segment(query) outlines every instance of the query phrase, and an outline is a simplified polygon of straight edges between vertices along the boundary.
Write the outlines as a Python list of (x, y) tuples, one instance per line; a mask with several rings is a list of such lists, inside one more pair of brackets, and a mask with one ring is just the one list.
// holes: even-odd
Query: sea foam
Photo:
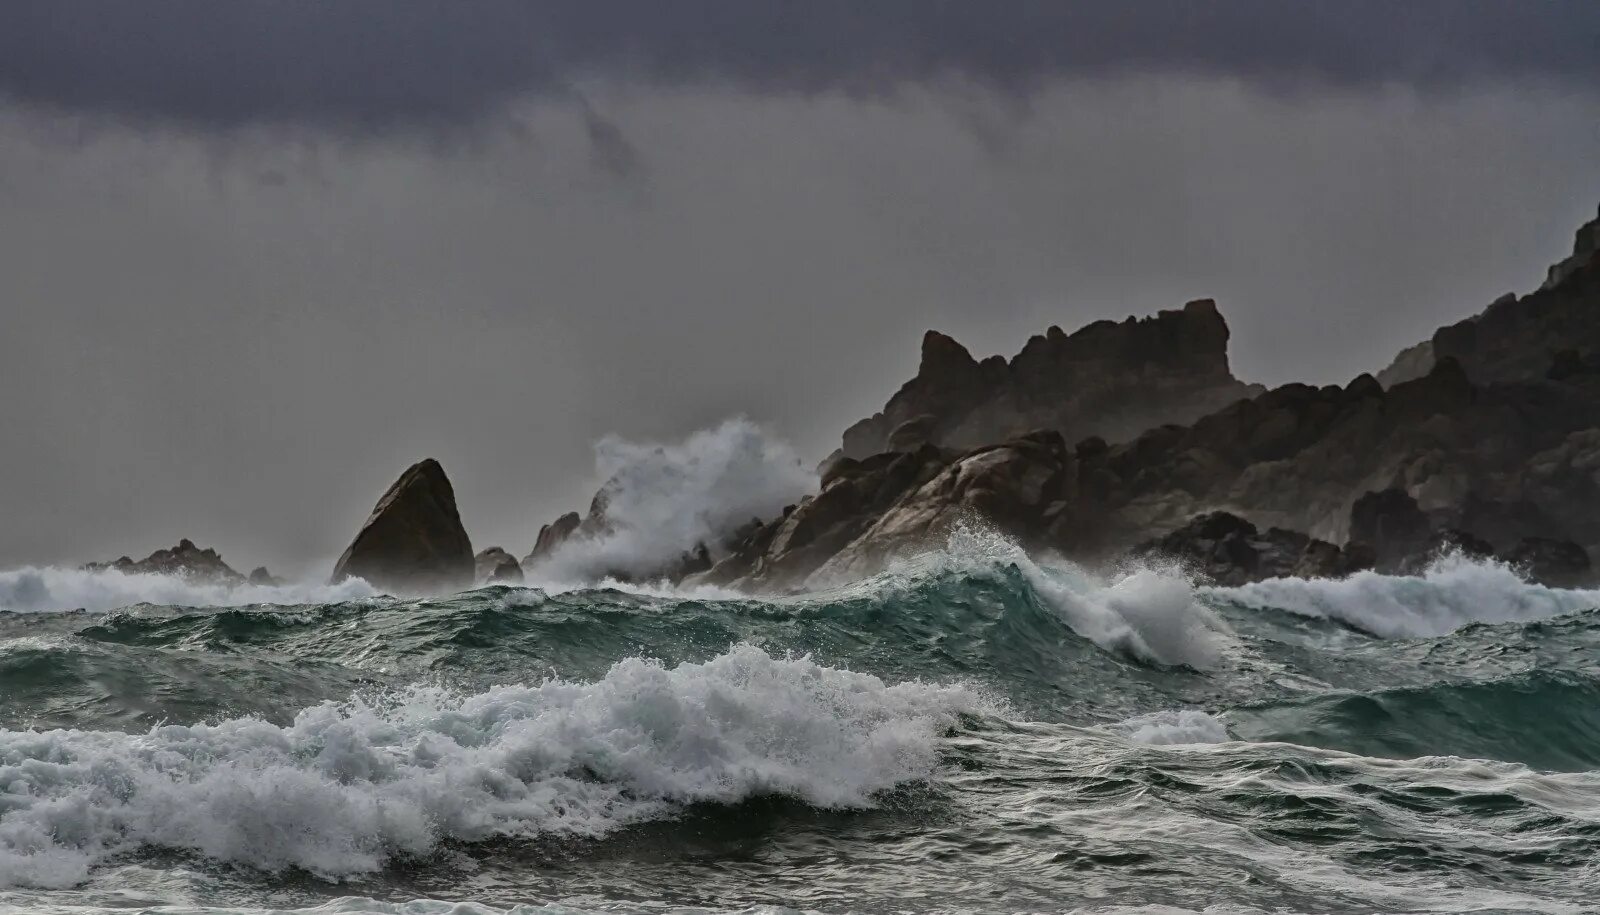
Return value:
[(1016, 568), (1043, 603), (1079, 635), (1110, 651), (1123, 652), (1153, 664), (1208, 669), (1219, 659), (1225, 640), (1225, 625), (1197, 599), (1196, 588), (1177, 566), (1132, 565), (1107, 574), (1097, 574), (1060, 558), (1035, 557), (1007, 537), (984, 524), (969, 522), (956, 525), (941, 548), (897, 560), (881, 575), (844, 587), (844, 591), (906, 586), (943, 572), (989, 575), (1004, 567)]
[(373, 596), (378, 592), (361, 579), (349, 579), (335, 586), (321, 583), (289, 583), (281, 585), (225, 584), (154, 573), (127, 573), (110, 569), (91, 570), (53, 567), (28, 567), (0, 572), (0, 611), (35, 612), (80, 609), (98, 612), (117, 609), (143, 603), (189, 607), (212, 607), (269, 604), (333, 603)]
[(508, 686), (465, 697), (427, 686), (378, 700), (326, 703), (304, 710), (286, 727), (247, 717), (208, 724), (161, 726), (141, 734), (74, 730), (0, 732), (0, 886), (72, 886), (105, 856), (144, 846), (163, 847), (271, 871), (298, 867), (331, 879), (372, 871), (397, 858), (429, 855), (442, 841), (545, 836), (591, 837), (698, 802), (731, 803), (759, 795), (786, 795), (829, 808), (871, 806), (875, 793), (929, 776), (937, 766), (939, 740), (962, 713), (988, 712), (991, 706), (965, 688), (909, 682), (889, 686), (874, 677), (819, 665), (805, 658), (776, 658), (745, 644), (709, 662), (671, 668), (643, 659), (625, 659), (594, 683), (551, 680), (535, 686)]
[(1446, 634), (1468, 624), (1534, 621), (1600, 606), (1600, 591), (1556, 589), (1526, 581), (1509, 565), (1490, 559), (1474, 559), (1456, 553), (1439, 556), (1418, 576), (1385, 575), (1370, 571), (1359, 572), (1342, 579), (1271, 579), (1232, 588), (1205, 588), (1201, 593), (1248, 607), (1284, 610), (1308, 617), (1332, 619), (1381, 637), (1433, 637)]

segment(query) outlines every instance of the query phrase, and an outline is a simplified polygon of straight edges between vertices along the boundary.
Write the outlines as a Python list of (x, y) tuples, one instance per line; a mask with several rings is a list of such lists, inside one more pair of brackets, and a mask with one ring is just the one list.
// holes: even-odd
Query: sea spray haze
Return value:
[(590, 519), (595, 528), (568, 542), (537, 564), (536, 576), (542, 580), (580, 582), (607, 575), (649, 575), (663, 569), (699, 546), (720, 550), (731, 533), (753, 520), (769, 518), (816, 488), (816, 478), (788, 444), (746, 418), (736, 418), (688, 435), (682, 442), (666, 444), (633, 442), (611, 434), (595, 444), (595, 469), (600, 482)]

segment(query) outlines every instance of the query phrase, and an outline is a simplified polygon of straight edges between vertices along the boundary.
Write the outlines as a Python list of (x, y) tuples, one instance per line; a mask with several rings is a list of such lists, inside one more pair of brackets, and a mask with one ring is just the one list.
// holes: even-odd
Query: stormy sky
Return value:
[(184, 536), (218, 547), (234, 565), (322, 572), (396, 474), (418, 457), (437, 456), (452, 476), (473, 543), (526, 552), (543, 520), (588, 501), (598, 436), (670, 441), (743, 412), (818, 459), (914, 371), (921, 330), (937, 326), (982, 354), (1014, 352), (1031, 333), (1215, 297), (1232, 325), (1235, 373), (1255, 382), (1343, 381), (1507, 291), (1530, 291), (1600, 202), (1600, 4), (1496, 2), (777, 2), (523, 2), (387, 0), (102, 3), (8, 0), (0, 12), (0, 566), (141, 555)]

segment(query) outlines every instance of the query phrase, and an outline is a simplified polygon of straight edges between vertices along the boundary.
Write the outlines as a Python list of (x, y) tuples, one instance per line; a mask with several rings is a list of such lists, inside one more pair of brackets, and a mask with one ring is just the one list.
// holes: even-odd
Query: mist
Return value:
[(542, 523), (585, 506), (602, 481), (591, 449), (605, 435), (663, 444), (742, 414), (787, 442), (807, 466), (834, 448), (845, 425), (877, 409), (915, 369), (921, 331), (941, 328), (980, 354), (1015, 352), (1030, 334), (1214, 297), (1231, 325), (1234, 373), (1252, 382), (1342, 382), (1505, 292), (1534, 289), (1600, 199), (1600, 97), (1587, 85), (1533, 77), (1438, 90), (1388, 83), (1286, 91), (1221, 75), (1042, 76), (1026, 96), (952, 74), (865, 94), (826, 88), (798, 94), (729, 83), (664, 84), (597, 78), (509, 102), (493, 121), (450, 133), (344, 134), (282, 123), (233, 125), (222, 134), (182, 120), (127, 120), (28, 105), (0, 109), (0, 427), (8, 432), (0, 494), (0, 566), (141, 555), (189, 536), (243, 569), (265, 563), (281, 574), (323, 575), (384, 489), (413, 460), (436, 456), (450, 473), (473, 544), (526, 553)]

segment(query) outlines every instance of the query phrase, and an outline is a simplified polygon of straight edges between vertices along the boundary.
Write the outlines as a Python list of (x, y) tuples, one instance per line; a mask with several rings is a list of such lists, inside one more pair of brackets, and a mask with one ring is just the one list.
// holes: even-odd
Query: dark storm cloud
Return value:
[(1438, 88), (1527, 78), (1600, 85), (1600, 4), (1457, 0), (1205, 3), (1180, 0), (1141, 3), (979, 2), (936, 0), (735, 0), (530, 2), (393, 0), (150, 0), (138, 3), (13, 0), (0, 5), (0, 96), (55, 109), (212, 127), (284, 122), (353, 130), (451, 126), (479, 121), (514, 96), (566, 92), (572, 80), (616, 75), (676, 83), (729, 81), (760, 90), (876, 92), (900, 83), (950, 74), (1009, 90), (1027, 91), (1048, 78), (1168, 71), (1239, 77), (1280, 87), (1398, 82)]

